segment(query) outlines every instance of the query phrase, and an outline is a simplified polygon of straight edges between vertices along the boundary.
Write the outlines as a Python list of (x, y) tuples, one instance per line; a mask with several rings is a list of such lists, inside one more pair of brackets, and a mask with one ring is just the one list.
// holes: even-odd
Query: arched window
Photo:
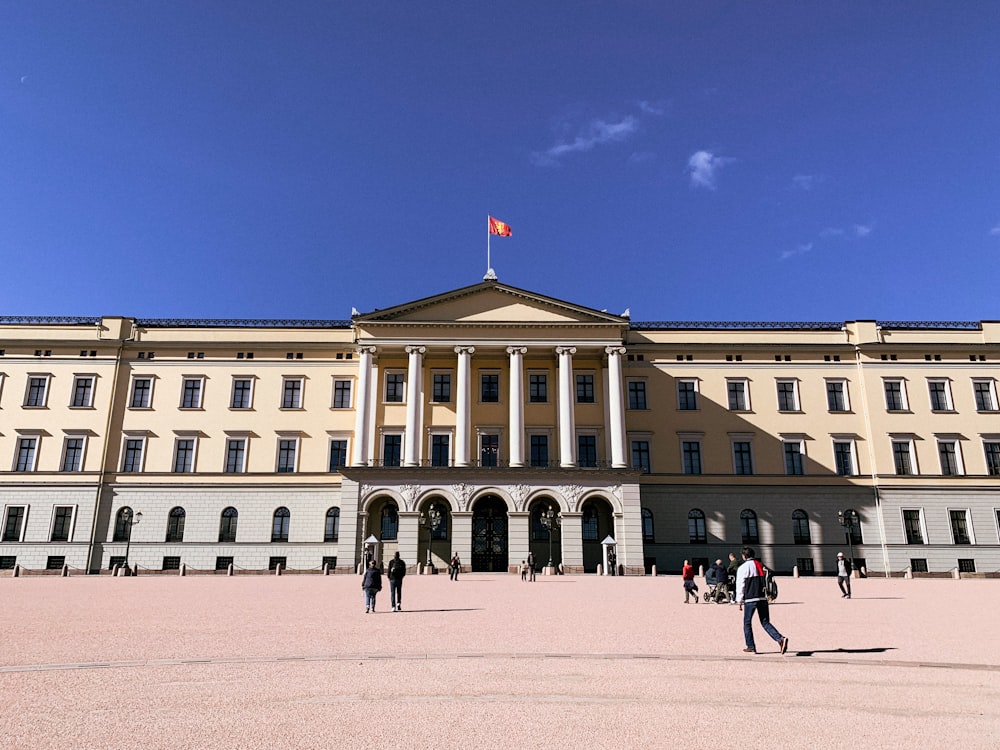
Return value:
[(757, 516), (753, 510), (745, 509), (740, 513), (742, 544), (759, 543)]
[(693, 509), (688, 513), (689, 533), (689, 542), (696, 544), (703, 544), (707, 543), (705, 516), (704, 512), (699, 509)]
[(642, 525), (643, 541), (655, 541), (653, 515), (651, 510), (647, 508), (642, 508)]
[(166, 538), (166, 542), (183, 542), (186, 512), (184, 508), (180, 507), (175, 507), (170, 512), (168, 516), (168, 525)]
[(289, 534), (290, 512), (286, 507), (280, 507), (274, 513), (273, 520), (271, 542), (287, 542)]
[(583, 510), (582, 519), (582, 541), (598, 541), (598, 519), (596, 510), (592, 504), (586, 504)]
[(795, 544), (810, 544), (811, 540), (808, 516), (804, 510), (799, 509), (792, 512), (793, 532), (793, 539)]
[(429, 511), (436, 510), (439, 515), (439, 525), (431, 530), (431, 538), (435, 540), (445, 540), (449, 538), (448, 508), (441, 503), (435, 502), (430, 505)]
[(398, 533), (398, 512), (395, 504), (388, 504), (382, 509), (381, 518), (381, 541), (392, 540), (396, 540)]
[(326, 512), (326, 517), (324, 537), (324, 542), (334, 542), (338, 541), (339, 535), (340, 509), (337, 507), (332, 507)]
[(235, 542), (237, 529), (238, 515), (238, 511), (233, 507), (228, 507), (222, 511), (220, 522), (219, 542)]
[(124, 542), (128, 541), (131, 530), (131, 520), (133, 517), (132, 509), (127, 506), (120, 508), (117, 514), (113, 538), (113, 542)]

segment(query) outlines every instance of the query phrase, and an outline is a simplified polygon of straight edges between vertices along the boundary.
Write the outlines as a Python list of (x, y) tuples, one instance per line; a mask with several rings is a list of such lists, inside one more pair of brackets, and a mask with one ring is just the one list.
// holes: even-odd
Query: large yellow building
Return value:
[(777, 571), (831, 573), (838, 550), (872, 573), (986, 573), (1000, 570), (1000, 419), (996, 383), (1000, 370), (1000, 323), (642, 323), (489, 281), (340, 321), (276, 321), (0, 318), (0, 568), (107, 570), (126, 561), (140, 569), (354, 569), (366, 554), (441, 565), (455, 555), (472, 571), (507, 571), (532, 554), (571, 573), (606, 570), (610, 549), (625, 574), (677, 570), (684, 559), (705, 563), (749, 543)]

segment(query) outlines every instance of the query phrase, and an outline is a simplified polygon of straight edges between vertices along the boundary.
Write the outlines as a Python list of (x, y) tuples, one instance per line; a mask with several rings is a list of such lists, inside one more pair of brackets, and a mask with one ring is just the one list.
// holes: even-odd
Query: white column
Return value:
[(422, 346), (407, 346), (405, 350), (409, 356), (407, 380), (407, 398), (406, 427), (404, 441), (404, 466), (418, 466), (421, 453), (420, 449), (421, 431), (421, 409), (423, 396), (422, 377), (422, 356), (427, 349)]
[(611, 459), (613, 468), (628, 468), (628, 456), (626, 439), (623, 384), (621, 357), (626, 351), (624, 347), (612, 347), (604, 348), (608, 356), (609, 388), (608, 402), (609, 406), (609, 426), (612, 455)]
[(510, 379), (509, 398), (510, 403), (509, 412), (509, 426), (510, 430), (509, 445), (509, 465), (513, 467), (520, 467), (524, 465), (524, 409), (523, 386), (523, 355), (528, 351), (526, 347), (510, 346), (506, 350), (509, 356), (509, 375)]
[(358, 382), (357, 391), (354, 395), (354, 401), (356, 414), (351, 466), (366, 466), (370, 438), (368, 426), (369, 422), (368, 417), (370, 400), (372, 363), (375, 346), (359, 346), (358, 350), (360, 357)]
[(456, 402), (455, 461), (455, 466), (468, 466), (470, 453), (471, 397), (471, 357), (476, 348), (469, 346), (457, 346), (453, 349), (458, 355), (457, 386)]
[(576, 467), (576, 456), (573, 372), (572, 356), (576, 353), (576, 347), (555, 347), (559, 359), (558, 372), (559, 388), (558, 417), (560, 448), (560, 466), (565, 467)]

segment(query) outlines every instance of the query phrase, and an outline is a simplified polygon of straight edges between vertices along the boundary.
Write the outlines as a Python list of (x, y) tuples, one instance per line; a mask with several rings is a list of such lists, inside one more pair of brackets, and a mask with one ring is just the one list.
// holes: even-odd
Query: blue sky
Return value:
[(125, 315), (141, 317), (340, 318), (480, 282), (486, 270), (486, 216), (510, 223), (513, 237), (492, 239), (492, 263), (501, 282), (611, 312), (631, 309), (633, 320), (975, 320), (1000, 318), (1000, 4), (994, 2), (585, 2), (69, 2), (4, 0), (0, 10), (0, 315)]

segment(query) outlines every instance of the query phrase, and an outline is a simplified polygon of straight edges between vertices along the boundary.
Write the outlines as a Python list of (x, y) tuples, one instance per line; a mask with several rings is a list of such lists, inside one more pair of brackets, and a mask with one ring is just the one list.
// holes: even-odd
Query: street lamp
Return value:
[(126, 547), (124, 564), (126, 571), (130, 571), (128, 560), (130, 546), (132, 527), (140, 522), (142, 517), (142, 512), (135, 513), (133, 519), (133, 512), (131, 508), (126, 507), (122, 512), (122, 518), (124, 529), (126, 533)]
[(433, 571), (432, 556), (432, 550), (431, 550), (433, 535), (441, 525), (442, 519), (442, 514), (436, 505), (431, 507), (426, 515), (423, 511), (420, 515), (420, 524), (428, 529), (427, 567)]
[(553, 568), (552, 542), (552, 534), (553, 530), (561, 526), (561, 513), (556, 512), (550, 504), (547, 510), (543, 511), (540, 518), (541, 523), (548, 530), (549, 544), (549, 560), (546, 567)]
[(853, 568), (854, 563), (854, 552), (853, 541), (855, 524), (859, 523), (857, 510), (849, 509), (845, 511), (838, 511), (838, 521), (845, 529), (850, 551), (850, 561)]

